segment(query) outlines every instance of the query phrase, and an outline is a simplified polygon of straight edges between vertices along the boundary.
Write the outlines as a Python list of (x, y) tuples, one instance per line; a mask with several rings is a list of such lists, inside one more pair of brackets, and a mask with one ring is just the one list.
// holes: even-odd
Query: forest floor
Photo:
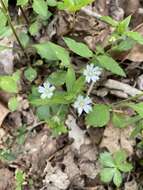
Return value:
[[(106, 150), (113, 153), (123, 148), (128, 155), (129, 161), (132, 162), (134, 169), (129, 173), (123, 175), (123, 181), (122, 185), (119, 189), (124, 190), (143, 190), (143, 149), (138, 148), (137, 144), (142, 141), (142, 132), (135, 138), (129, 138), (133, 128), (132, 124), (122, 129), (114, 127), (112, 123), (109, 123), (108, 126), (101, 128), (86, 128), (83, 117), (78, 118), (72, 107), (67, 116), (65, 126), (71, 130), (67, 133), (53, 137), (48, 125), (43, 122), (39, 121), (34, 107), (28, 103), (27, 94), (32, 84), (23, 77), (21, 77), (21, 83), (22, 89), (18, 96), (20, 106), (17, 111), (12, 112), (7, 108), (8, 101), (11, 95), (0, 90), (0, 190), (15, 190), (16, 186), (15, 172), (18, 168), (23, 171), (25, 175), (23, 186), (23, 190), (111, 190), (118, 189), (112, 184), (105, 184), (101, 182), (99, 174), (100, 170), (99, 157), (100, 153)], [(93, 16), (89, 16), (81, 10), (74, 16), (64, 11), (50, 9), (55, 13), (45, 25), (41, 32), (36, 38), (36, 42), (41, 42), (49, 39), (57, 43), (61, 44), (61, 36), (69, 36), (79, 41), (86, 43), (90, 49), (95, 50), (97, 44), (105, 46), (106, 40), (110, 32), (110, 27)], [(131, 50), (123, 54), (113, 55), (120, 63), (127, 73), (127, 78), (120, 77), (107, 73), (100, 82), (101, 83), (93, 88), (93, 96), (97, 102), (111, 103), (129, 98), (137, 90), (143, 91), (143, 46), (139, 45), (135, 45)], [(143, 2), (136, 0), (119, 0), (118, 2), (110, 0), (96, 0), (92, 5), (92, 11), (102, 15), (108, 15), (116, 20), (120, 20), (132, 14), (130, 27), (143, 35)], [(18, 69), (24, 71), (26, 64), (26, 59), (23, 54), (19, 54), (11, 49), (0, 52), (0, 75), (11, 74), (12, 71)], [(16, 41), (14, 37), (5, 37), (0, 40), (0, 44), (7, 46), (17, 47)], [(13, 21), (17, 23), (18, 9), (13, 3), (9, 3), (9, 7)], [(42, 66), (37, 78), (33, 83), (40, 84), (43, 78), (43, 76), (47, 74), (46, 67)], [(73, 57), (76, 68), (86, 60)], [(40, 59), (36, 54), (32, 59)], [(19, 22), (24, 22), (21, 17)], [(123, 85), (128, 84), (128, 89)], [(25, 12), (28, 16), (29, 11)]]

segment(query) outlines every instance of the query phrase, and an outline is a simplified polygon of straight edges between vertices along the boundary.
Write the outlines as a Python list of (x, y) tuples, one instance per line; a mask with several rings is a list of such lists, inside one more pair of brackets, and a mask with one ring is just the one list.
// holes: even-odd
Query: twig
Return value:
[[(94, 12), (88, 8), (87, 7), (83, 7), (81, 10), (86, 14), (90, 16), (96, 17), (95, 18), (100, 20), (102, 16), (103, 15), (97, 14), (99, 13)], [(103, 22), (104, 22), (104, 21), (103, 20)]]

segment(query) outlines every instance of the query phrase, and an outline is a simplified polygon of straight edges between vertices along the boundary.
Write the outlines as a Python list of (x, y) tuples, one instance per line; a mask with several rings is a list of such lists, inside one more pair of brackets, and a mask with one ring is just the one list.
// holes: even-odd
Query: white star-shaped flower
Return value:
[(40, 94), (41, 92), (41, 96), (39, 96), (43, 99), (47, 98), (51, 98), (53, 96), (53, 92), (55, 89), (56, 88), (47, 81), (45, 82), (44, 82), (43, 86), (39, 86), (38, 91)]
[(98, 81), (100, 79), (99, 75), (100, 76), (102, 72), (102, 69), (100, 67), (96, 66), (93, 65), (95, 64), (89, 64), (91, 65), (87, 65), (85, 71), (84, 69), (83, 75), (85, 76), (86, 80), (86, 82), (90, 83), (91, 81), (94, 82)]
[(74, 103), (73, 107), (76, 109), (77, 109), (79, 115), (81, 115), (81, 114), (84, 110), (87, 114), (88, 113), (92, 110), (92, 106), (91, 103), (92, 105), (92, 100), (87, 96), (88, 97), (84, 97), (81, 95), (79, 95)]

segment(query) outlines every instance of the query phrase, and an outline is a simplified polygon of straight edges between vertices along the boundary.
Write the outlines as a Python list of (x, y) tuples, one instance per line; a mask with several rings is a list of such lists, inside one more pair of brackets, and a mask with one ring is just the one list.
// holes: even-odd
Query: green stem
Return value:
[(140, 99), (138, 98), (143, 97), (143, 93), (139, 93), (141, 94), (138, 94), (134, 96), (124, 100), (120, 101), (116, 103), (113, 103), (112, 106), (117, 107), (122, 106), (122, 104), (126, 103), (133, 100)]
[(8, 24), (9, 24), (16, 39), (19, 44), (20, 47), (24, 53), (27, 58), (27, 53), (26, 55), (25, 50), (19, 38), (13, 25), (11, 21), (11, 20), (7, 7), (6, 7), (4, 2), (2, 1), (4, 0), (0, 0), (2, 8), (4, 12), (4, 13), (6, 16), (8, 20)]

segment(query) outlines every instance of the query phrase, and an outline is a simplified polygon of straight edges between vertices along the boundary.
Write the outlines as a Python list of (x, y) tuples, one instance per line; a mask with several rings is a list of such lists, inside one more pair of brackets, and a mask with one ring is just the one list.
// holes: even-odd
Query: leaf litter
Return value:
[[(8, 151), (0, 153), (1, 160), (0, 163), (0, 190), (11, 190), (15, 189), (14, 171), (19, 168), (26, 173), (26, 178), (27, 182), (23, 186), (25, 190), (29, 189), (36, 190), (67, 190), (65, 189), (76, 190), (103, 190), (107, 187), (100, 183), (99, 177), (100, 165), (99, 167), (98, 157), (104, 148), (113, 153), (122, 148), (126, 151), (131, 160), (136, 158), (135, 151), (136, 140), (130, 139), (130, 134), (133, 129), (133, 125), (123, 129), (115, 128), (111, 122), (105, 129), (98, 129), (94, 128), (85, 130), (82, 121), (77, 123), (75, 115), (72, 111), (70, 116), (69, 114), (66, 121), (66, 126), (70, 129), (68, 135), (62, 135), (58, 137), (53, 137), (46, 124), (39, 123), (36, 115), (28, 103), (26, 95), (23, 91), (24, 96), (19, 96), (20, 105), (19, 110), (11, 114), (6, 105), (4, 104), (8, 102), (6, 99), (3, 103), (0, 96), (0, 150), (6, 149)], [(41, 32), (36, 40), (41, 41), (46, 38), (51, 39), (57, 38), (60, 44), (61, 42), (60, 36), (69, 34), (80, 41), (83, 40), (92, 50), (96, 50), (96, 46), (99, 42), (104, 46), (107, 38), (110, 31), (109, 27), (92, 16), (88, 16), (81, 11), (76, 16), (76, 21), (74, 22), (73, 15), (59, 11), (47, 26), (48, 38), (46, 34)], [(104, 90), (108, 91), (104, 97), (99, 95), (96, 101), (100, 101), (101, 96), (103, 101), (113, 102), (118, 98), (126, 98), (129, 96), (133, 96), (142, 90), (142, 84), (141, 71), (137, 76), (137, 86), (132, 84), (131, 78), (127, 84), (122, 79), (112, 79), (105, 77), (106, 82), (101, 84), (97, 90), (100, 91), (104, 85)], [(97, 13), (110, 15), (119, 21), (124, 15), (135, 14), (135, 18), (140, 17), (139, 8), (143, 9), (138, 1), (124, 1), (124, 3), (119, 0), (116, 5), (113, 0), (107, 1), (96, 1), (90, 9), (96, 10)], [(14, 54), (10, 49), (6, 49), (2, 55), (0, 52), (0, 74), (11, 74), (15, 66)], [(123, 57), (122, 61), (125, 62), (128, 60), (139, 63), (140, 68), (135, 68), (139, 71), (142, 66), (142, 46), (136, 45)], [(131, 173), (132, 176), (126, 176), (126, 181), (122, 189), (129, 190), (137, 190), (138, 179), (135, 173)], [(7, 46), (10, 42), (14, 46), (14, 41), (10, 39), (4, 39), (3, 44)], [(23, 139), (23, 143), (18, 143), (17, 138), (20, 134)], [(134, 30), (139, 31), (142, 35), (142, 24)], [(107, 188), (111, 190), (116, 188), (110, 184)], [(27, 88), (24, 79), (22, 78), (23, 87)], [(32, 179), (33, 187), (31, 187), (28, 179)], [(9, 155), (9, 160), (4, 159), (5, 154)], [(12, 154), (16, 155), (16, 159), (12, 159)], [(115, 85), (108, 83), (112, 80)], [(17, 134), (17, 130), (21, 130), (21, 132)], [(22, 62), (20, 59), (15, 62)], [(119, 91), (117, 91), (113, 93), (113, 89)], [(137, 167), (137, 173), (140, 171)], [(24, 60), (22, 64), (25, 65)], [(108, 93), (109, 97), (106, 99)]]

